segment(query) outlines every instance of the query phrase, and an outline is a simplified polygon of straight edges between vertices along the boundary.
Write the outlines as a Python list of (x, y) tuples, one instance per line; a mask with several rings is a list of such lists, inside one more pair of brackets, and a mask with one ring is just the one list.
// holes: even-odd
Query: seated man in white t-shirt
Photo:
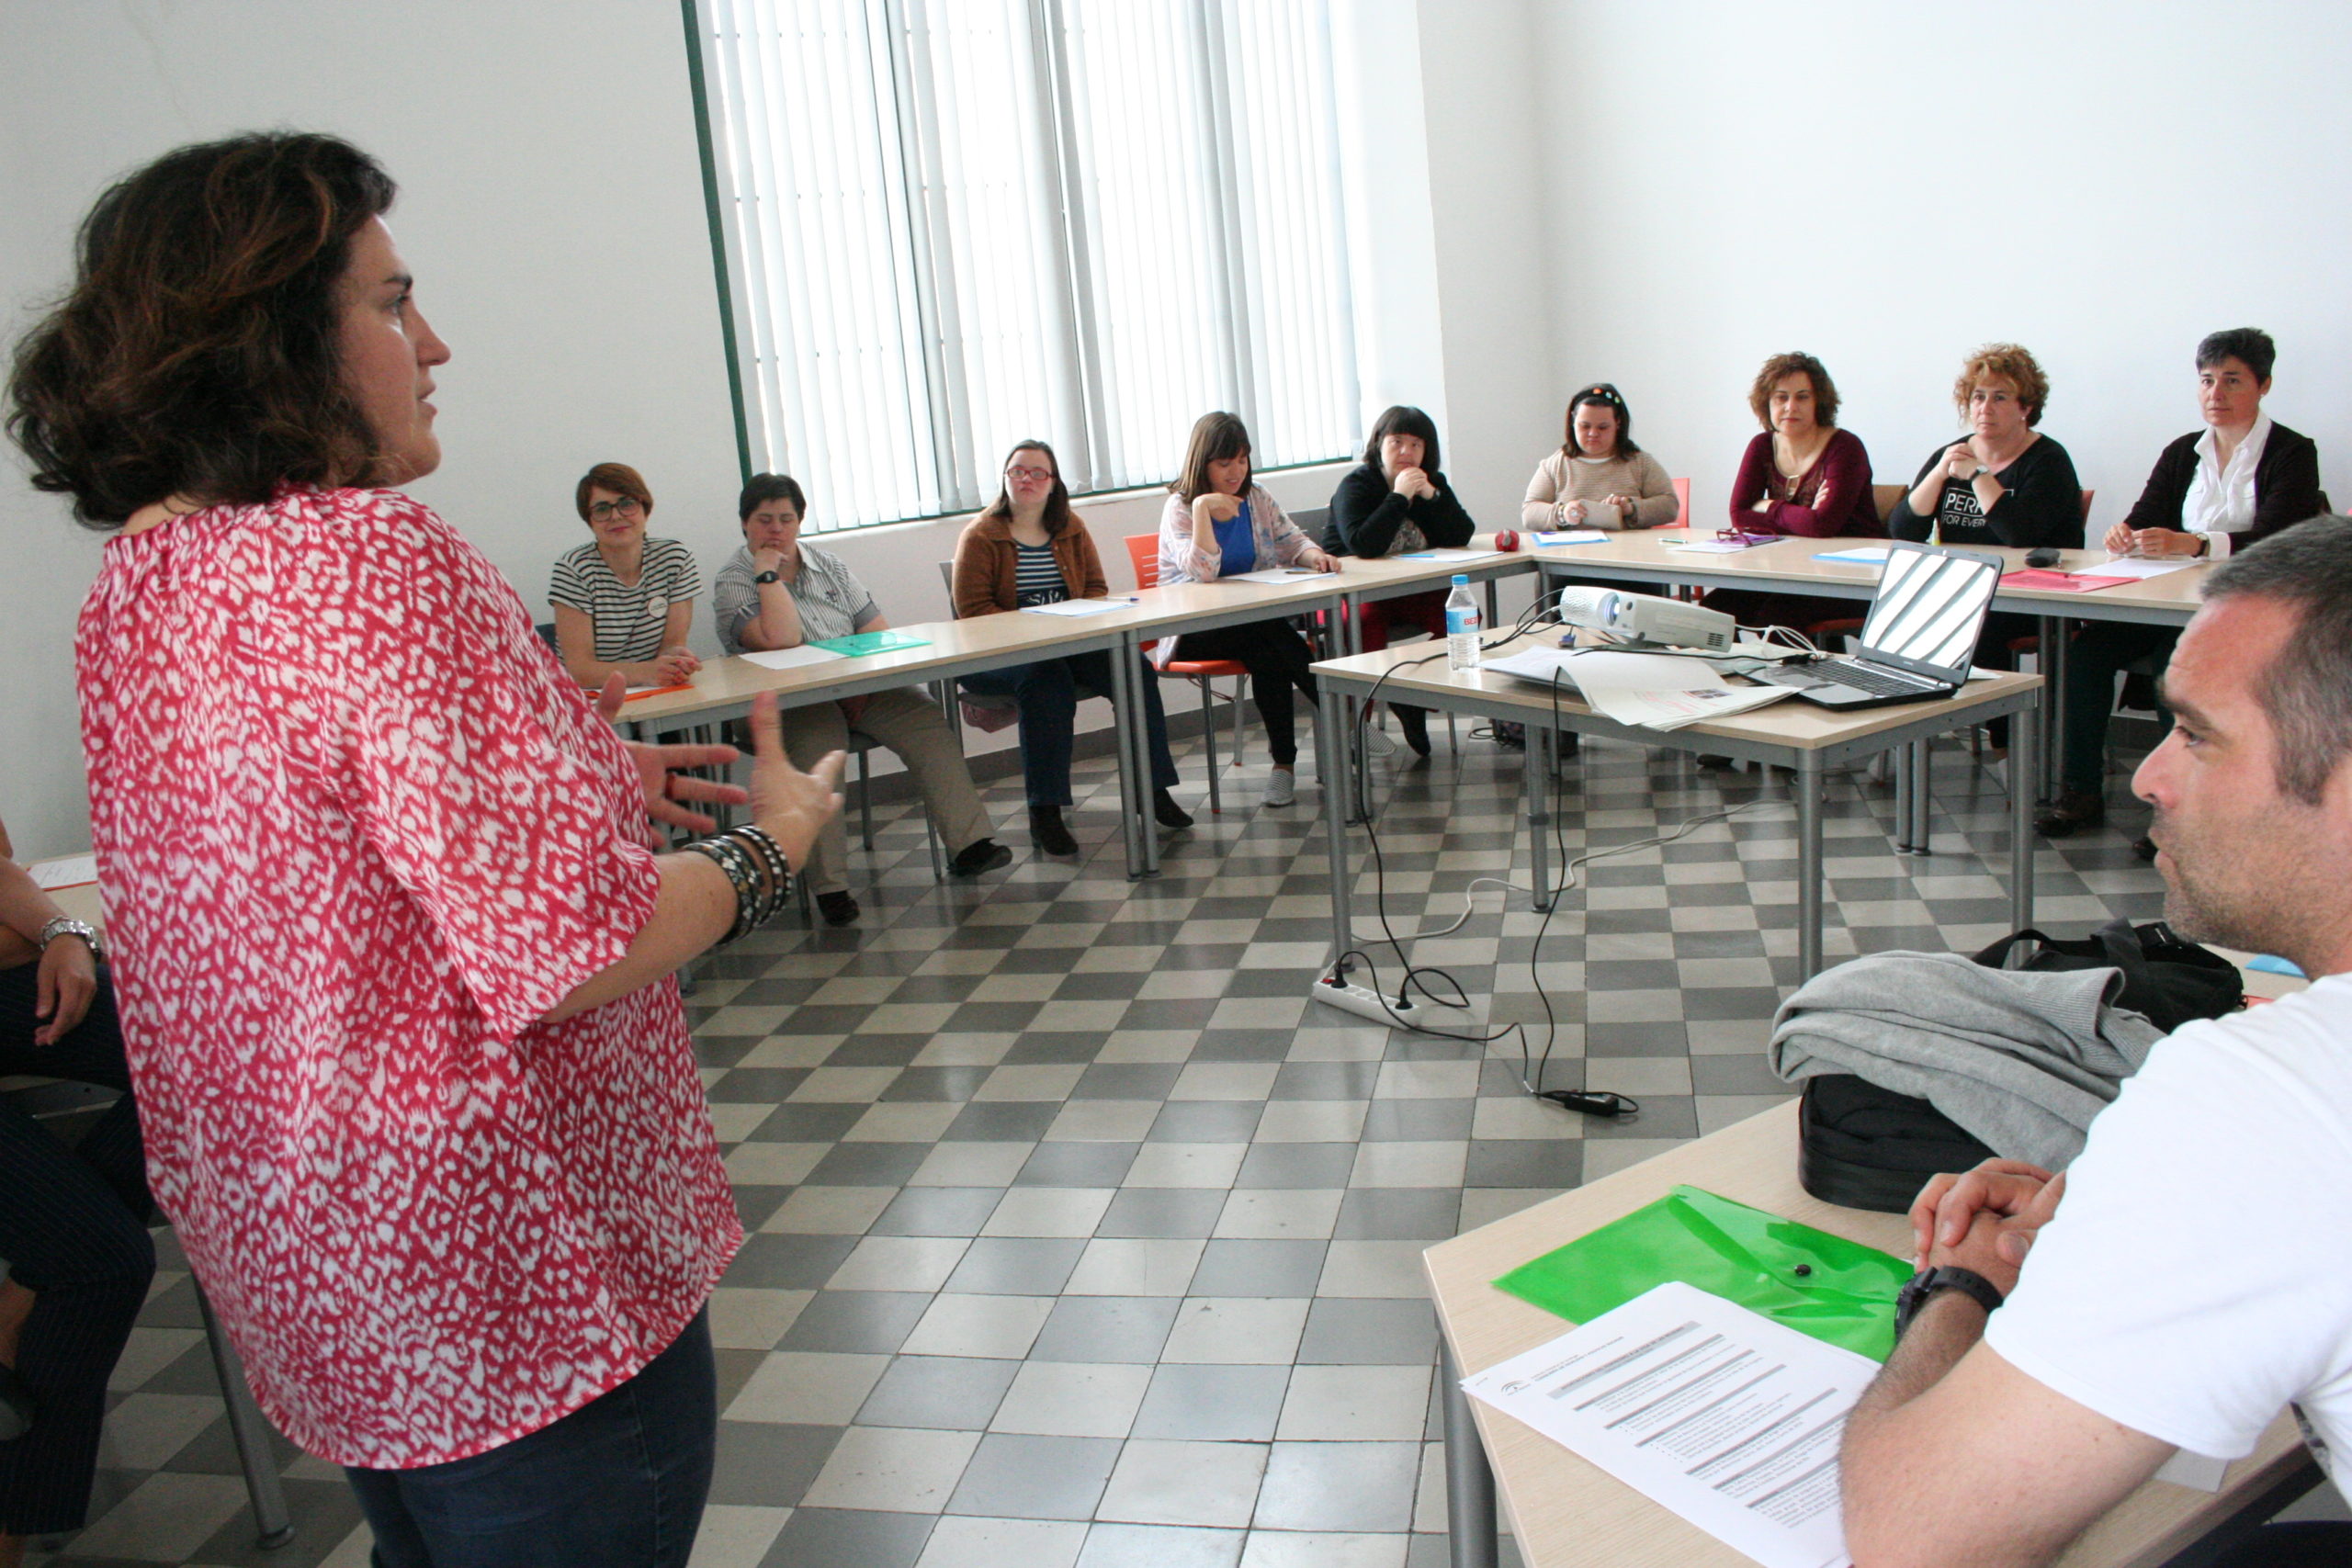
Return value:
[[(2062, 1179), (2007, 1161), (1931, 1183), (1912, 1213), (1925, 1252), (1895, 1351), (1848, 1421), (1842, 1460), (1848, 1544), (1858, 1564), (2041, 1564), (2182, 1450), (2223, 1459), (2242, 1457), (2290, 1401), (2336, 1453), (2352, 1450), (2352, 521), (2335, 515), (2279, 534), (2217, 567), (2164, 679), (2176, 727), (2136, 773), (2134, 791), (2151, 803), (2170, 924), (2192, 937), (2287, 956), (2315, 979), (2309, 991), (2175, 1032), (2091, 1126), (2086, 1147)], [(2229, 1562), (2352, 1562), (2343, 1540), (2312, 1556), (2272, 1526)]]

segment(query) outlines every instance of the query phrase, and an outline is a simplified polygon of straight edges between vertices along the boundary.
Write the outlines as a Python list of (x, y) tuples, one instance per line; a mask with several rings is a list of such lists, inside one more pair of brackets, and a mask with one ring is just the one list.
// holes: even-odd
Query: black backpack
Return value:
[[(1923, 1099), (1899, 1094), (1851, 1075), (1833, 1074), (1806, 1079), (1800, 1101), (1799, 1176), (1805, 1191), (1826, 1202), (1881, 1212), (1905, 1213), (1930, 1175), (1963, 1171), (1996, 1153)], [(2114, 1005), (2142, 1013), (2167, 1033), (2196, 1019), (2220, 1017), (2243, 1004), (2243, 978), (2231, 962), (2177, 935), (2162, 920), (2136, 927), (2120, 919), (2105, 923), (2085, 939), (2061, 942), (2031, 928), (2010, 934), (1973, 956), (1987, 967), (2051, 971), (2117, 967), (2124, 978)]]

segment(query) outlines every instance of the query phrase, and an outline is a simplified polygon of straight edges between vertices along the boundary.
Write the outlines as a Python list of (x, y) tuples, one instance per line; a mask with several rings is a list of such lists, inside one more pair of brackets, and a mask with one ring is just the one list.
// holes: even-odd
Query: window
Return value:
[(998, 463), (1015, 439), (1051, 441), (1073, 492), (1149, 484), (1172, 478), (1195, 417), (1230, 408), (1250, 423), (1261, 468), (1340, 457), (1359, 444), (1360, 414), (1338, 164), (1328, 0), (695, 0), (716, 225), (724, 247), (748, 462), (799, 477), (811, 492), (812, 531), (977, 509), (996, 494)]

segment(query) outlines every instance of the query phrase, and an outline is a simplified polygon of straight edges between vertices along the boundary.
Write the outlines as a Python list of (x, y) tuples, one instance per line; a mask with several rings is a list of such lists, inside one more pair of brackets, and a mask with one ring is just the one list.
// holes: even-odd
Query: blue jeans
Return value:
[(374, 1535), (373, 1568), (685, 1568), (712, 1477), (717, 1418), (715, 1361), (705, 1312), (696, 1315), (673, 1343), (630, 1380), (549, 1426), (471, 1458), (407, 1470), (346, 1469)]
[[(1113, 675), (1108, 650), (1097, 650), (963, 677), (962, 686), (978, 694), (1013, 696), (1020, 705), (1020, 726), (1027, 802), (1035, 806), (1067, 806), (1072, 803), (1070, 773), (1073, 752), (1076, 706), (1081, 694), (1111, 694)], [(1158, 671), (1146, 664), (1139, 667), (1153, 788), (1171, 789), (1179, 779), (1170, 749)]]

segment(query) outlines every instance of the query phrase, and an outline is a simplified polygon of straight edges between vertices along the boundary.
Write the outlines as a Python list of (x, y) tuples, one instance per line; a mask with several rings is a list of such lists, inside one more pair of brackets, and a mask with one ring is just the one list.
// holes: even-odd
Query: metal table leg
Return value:
[(1341, 791), (1329, 784), (1348, 766), (1347, 753), (1353, 749), (1340, 717), (1347, 704), (1334, 684), (1325, 682), (1321, 696), (1323, 722), (1317, 727), (1317, 761), (1326, 784), (1324, 798), (1332, 914), (1333, 964), (1351, 949), (1351, 891), (1347, 861), (1345, 812)]
[(1151, 835), (1144, 825), (1140, 809), (1148, 797), (1140, 787), (1136, 765), (1138, 753), (1133, 716), (1140, 704), (1136, 699), (1135, 653), (1125, 640), (1110, 651), (1120, 808), (1128, 877), (1133, 881), (1149, 874), (1146, 856)]
[(1801, 979), (1809, 979), (1822, 968), (1824, 938), (1823, 836), (1822, 794), (1824, 775), (1818, 751), (1799, 751), (1795, 780), (1799, 838), (1799, 931)]
[(2070, 652), (2071, 620), (2057, 619), (2048, 623), (2056, 635), (2042, 644), (2045, 653), (2041, 661), (2044, 680), (2043, 697), (2039, 709), (2048, 714), (2048, 749), (2042, 753), (2041, 773), (2022, 772), (2013, 776), (2041, 779), (2041, 797), (2053, 802), (2064, 793), (2063, 766), (2066, 747), (2069, 718), (2063, 697)]
[(1494, 1479), (1467, 1398), (1460, 1387), (1461, 1375), (1446, 1337), (1440, 1332), (1438, 1353), (1447, 1479), (1450, 1568), (1495, 1568), (1500, 1556)]
[(249, 1391), (238, 1355), (220, 1329), (210, 1305), (199, 1289), (196, 1295), (215, 1369), (224, 1397), (234, 1445), (238, 1452), (254, 1514), (258, 1545), (266, 1550), (290, 1541), (294, 1531), (270, 1442), (270, 1428)]
[(1932, 797), (1930, 786), (1932, 761), (1931, 740), (1922, 739), (1909, 744), (1907, 748), (1913, 758), (1912, 820), (1908, 836), (1912, 852), (1920, 855), (1931, 853), (1930, 809)]
[[(2012, 787), (2012, 930), (2023, 930), (2032, 924), (2034, 901), (2033, 886), (2036, 842), (2029, 791)], [(2013, 752), (2014, 779), (2029, 777), (2036, 761), (2033, 746), (2037, 726), (2021, 714), (2012, 724), (2013, 733), (2021, 739), (2021, 749)], [(2050, 688), (2045, 685), (2041, 695), (2046, 701)]]
[(1532, 907), (1539, 912), (1550, 912), (1555, 901), (1550, 863), (1550, 803), (1553, 771), (1556, 766), (1557, 737), (1554, 731), (1531, 720), (1526, 725), (1527, 744), (1522, 753), (1528, 818), (1531, 831), (1531, 867), (1534, 892)]
[(1914, 847), (1911, 835), (1913, 819), (1912, 798), (1917, 786), (1915, 749), (1906, 744), (1893, 749), (1895, 792), (1894, 813), (1894, 836), (1898, 853), (1909, 853)]

